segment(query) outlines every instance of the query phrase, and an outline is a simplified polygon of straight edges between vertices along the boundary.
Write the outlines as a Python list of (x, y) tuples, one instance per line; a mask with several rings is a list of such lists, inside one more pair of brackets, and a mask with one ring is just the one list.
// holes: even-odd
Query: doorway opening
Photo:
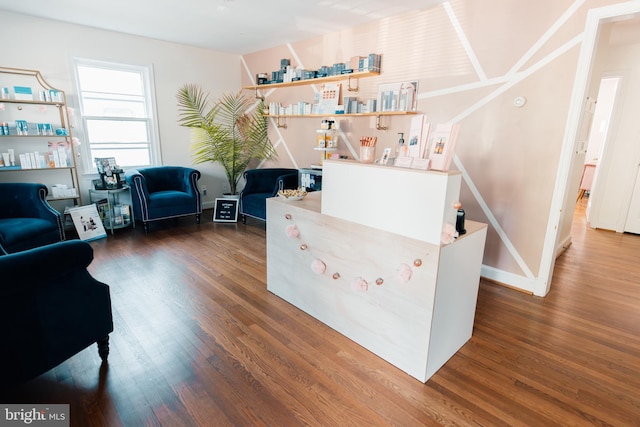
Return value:
[(597, 199), (597, 195), (593, 196), (596, 182), (599, 170), (598, 166), (600, 159), (602, 159), (605, 147), (610, 135), (611, 124), (616, 98), (620, 86), (621, 76), (603, 77), (600, 82), (596, 106), (594, 112), (586, 148), (582, 176), (580, 186), (579, 201), (586, 195), (588, 198), (585, 211), (586, 219), (587, 223), (589, 223), (592, 200)]
[[(554, 194), (552, 199), (548, 232), (544, 245), (543, 255), (540, 268), (540, 277), (544, 278), (534, 290), (534, 294), (544, 296), (550, 291), (558, 244), (563, 240), (566, 227), (571, 225), (575, 210), (575, 200), (585, 153), (580, 147), (585, 141), (579, 141), (580, 129), (583, 124), (585, 102), (588, 98), (592, 75), (599, 71), (594, 68), (595, 58), (600, 42), (601, 31), (610, 23), (632, 22), (628, 29), (635, 31), (637, 27), (636, 20), (640, 18), (640, 2), (626, 2), (589, 10), (580, 53), (563, 143)], [(598, 186), (603, 182), (602, 175), (605, 168), (605, 159), (601, 159), (600, 172), (597, 177)], [(593, 194), (606, 194), (607, 191), (599, 192), (595, 187)], [(593, 200), (590, 213), (593, 214)], [(602, 75), (595, 74), (599, 80)]]

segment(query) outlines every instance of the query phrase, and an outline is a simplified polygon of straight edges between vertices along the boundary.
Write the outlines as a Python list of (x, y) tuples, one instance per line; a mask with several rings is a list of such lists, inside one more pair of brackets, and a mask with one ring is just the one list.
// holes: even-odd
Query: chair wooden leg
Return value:
[(106, 362), (108, 357), (109, 351), (109, 337), (107, 334), (107, 336), (97, 341), (98, 351), (99, 355), (103, 362)]

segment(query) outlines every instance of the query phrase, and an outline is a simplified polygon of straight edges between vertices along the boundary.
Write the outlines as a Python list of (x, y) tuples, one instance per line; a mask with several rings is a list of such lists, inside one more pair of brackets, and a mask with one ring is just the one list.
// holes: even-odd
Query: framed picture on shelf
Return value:
[(383, 154), (380, 160), (380, 164), (387, 165), (391, 154), (391, 148), (385, 148), (383, 152)]

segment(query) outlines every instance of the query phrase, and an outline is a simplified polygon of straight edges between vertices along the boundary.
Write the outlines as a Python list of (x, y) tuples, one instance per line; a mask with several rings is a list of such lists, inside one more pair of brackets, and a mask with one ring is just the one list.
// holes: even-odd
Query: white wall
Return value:
[[(189, 136), (188, 130), (177, 125), (176, 91), (185, 83), (196, 83), (212, 93), (212, 97), (226, 90), (236, 90), (240, 89), (239, 56), (145, 38), (4, 12), (0, 11), (0, 38), (2, 45), (0, 65), (8, 67), (40, 70), (46, 80), (55, 87), (66, 91), (70, 107), (78, 107), (71, 58), (78, 57), (129, 64), (153, 65), (161, 148), (162, 164), (192, 166)], [(200, 182), (208, 187), (208, 194), (204, 197), (205, 207), (212, 204), (215, 196), (222, 194), (222, 185), (226, 180), (220, 166), (206, 164), (194, 165), (204, 174)], [(90, 180), (95, 176), (84, 175), (80, 178), (83, 197), (87, 194)], [(0, 174), (0, 180), (4, 179), (5, 174)]]

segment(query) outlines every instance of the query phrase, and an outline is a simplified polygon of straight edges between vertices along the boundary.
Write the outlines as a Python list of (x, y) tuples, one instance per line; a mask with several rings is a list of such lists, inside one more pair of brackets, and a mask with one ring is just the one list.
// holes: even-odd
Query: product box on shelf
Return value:
[(33, 100), (33, 96), (32, 89), (31, 87), (19, 86), (14, 86), (14, 98), (17, 100)]
[(77, 189), (73, 188), (69, 188), (67, 185), (61, 184), (56, 184), (51, 187), (51, 196), (54, 198), (77, 197)]

